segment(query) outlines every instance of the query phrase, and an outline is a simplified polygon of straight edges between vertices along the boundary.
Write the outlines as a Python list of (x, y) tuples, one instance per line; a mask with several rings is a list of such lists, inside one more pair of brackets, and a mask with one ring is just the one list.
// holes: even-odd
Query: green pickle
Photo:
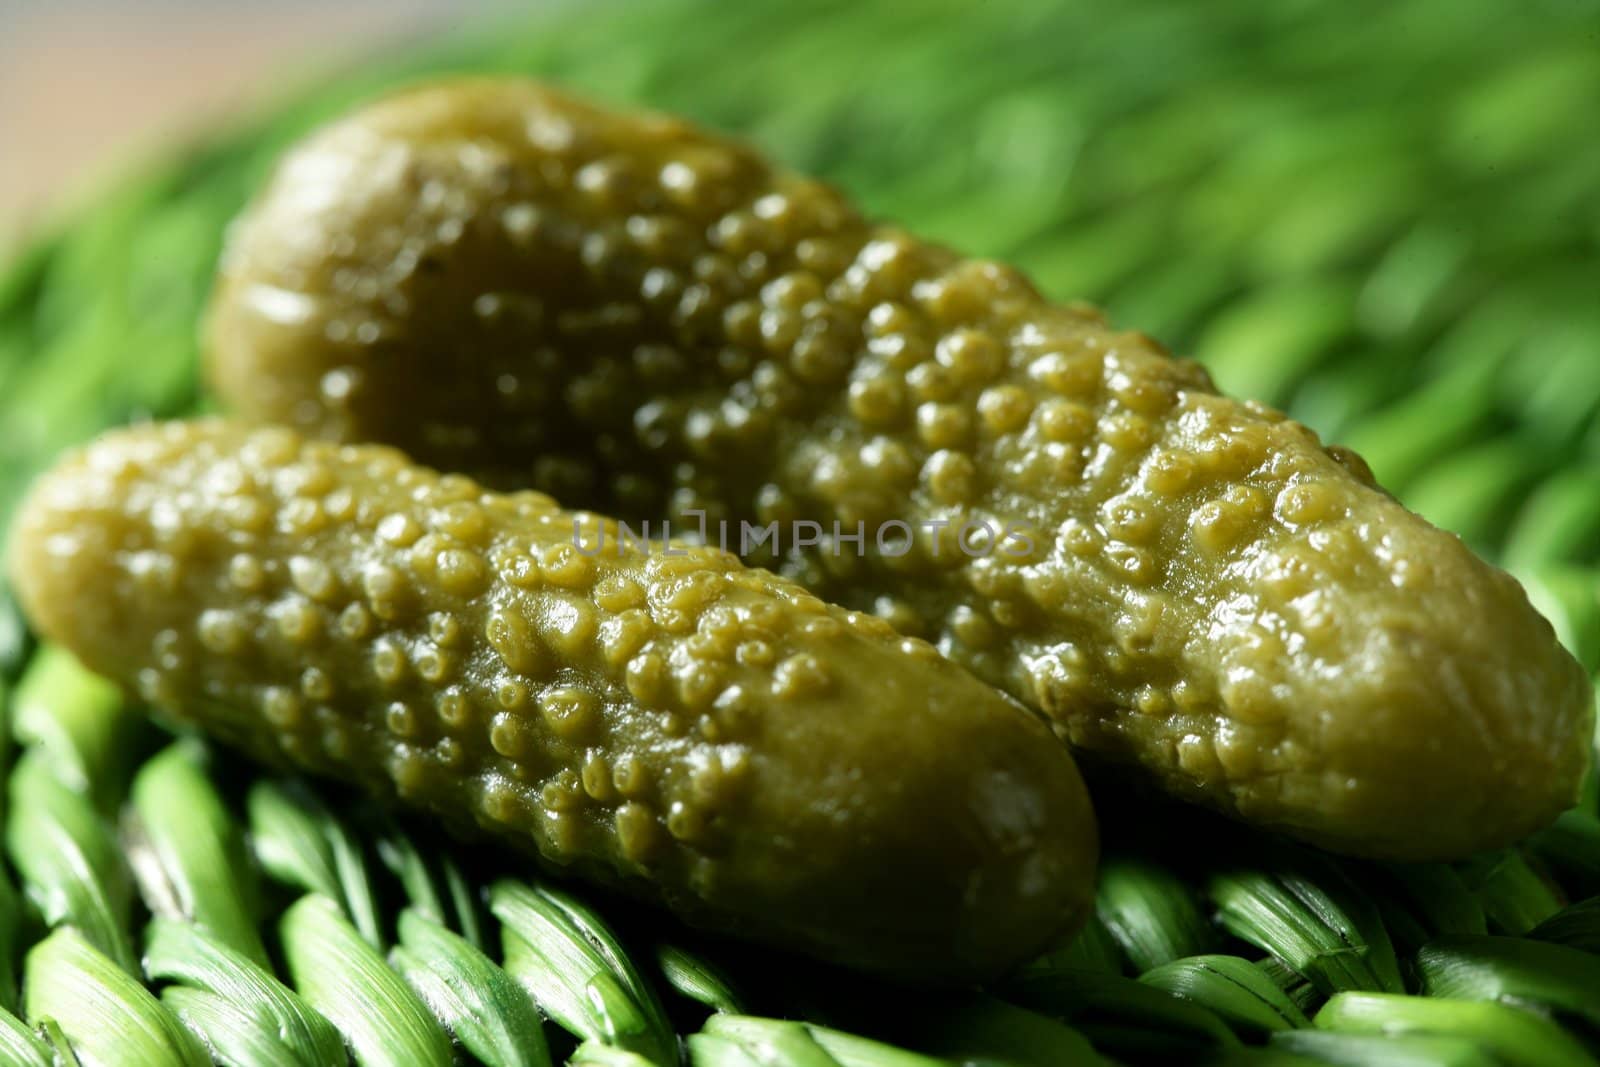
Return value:
[(1591, 687), (1515, 581), (1386, 495), (1359, 458), (1263, 405), (1218, 396), (1203, 369), (1080, 305), (1051, 304), (1010, 267), (966, 258), (862, 218), (837, 191), (766, 164), (756, 152), (663, 116), (607, 112), (524, 80), (475, 80), (409, 90), (322, 129), (289, 154), (232, 236), (207, 325), (209, 372), (224, 398), (249, 417), (287, 421), (323, 438), (393, 442), (434, 464), (533, 487), (628, 518), (702, 515), (714, 541), (733, 523), (816, 522), (827, 532), (819, 546), (750, 558), (782, 569), (828, 599), (876, 611), (1050, 718), (1059, 734), (1097, 762), (1223, 812), (1347, 853), (1410, 860), (1451, 858), (1523, 837), (1573, 802), (1590, 754)]
[(1073, 930), (1091, 907), (1097, 835), (1084, 786), (1070, 757), (1035, 715), (877, 617), (828, 605), (800, 587), (715, 549), (680, 545), (624, 546), (613, 536), (593, 555), (606, 520), (530, 491), (499, 495), (463, 476), (423, 469), (392, 448), (308, 442), (290, 430), (208, 420), (119, 430), (67, 457), (31, 491), (15, 527), (8, 566), (22, 604), (39, 631), (158, 708), (260, 759), (334, 777), (534, 848), (551, 867), (658, 900), (688, 921), (878, 972), (946, 983), (993, 977)]

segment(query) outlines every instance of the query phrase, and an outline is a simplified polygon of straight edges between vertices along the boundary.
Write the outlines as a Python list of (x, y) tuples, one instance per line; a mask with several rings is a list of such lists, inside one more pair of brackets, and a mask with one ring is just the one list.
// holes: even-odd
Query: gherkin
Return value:
[(66, 458), (33, 489), (18, 517), (8, 565), (23, 606), (39, 631), (167, 713), (259, 758), (342, 779), (429, 810), (469, 832), (487, 831), (531, 848), (552, 867), (658, 900), (691, 922), (924, 982), (990, 978), (1067, 933), (1085, 916), (1092, 894), (1097, 835), (1082, 782), (1069, 756), (1034, 715), (878, 618), (828, 605), (798, 586), (716, 550), (674, 544), (624, 547), (609, 519), (564, 511), (539, 493), (493, 494), (462, 475), (436, 474), (389, 448), (307, 442), (289, 430), (210, 420), (120, 429)]
[[(211, 376), (226, 400), (249, 416), (290, 422), (320, 437), (394, 442), (429, 462), (634, 517), (660, 514), (762, 523), (813, 520), (830, 532), (819, 547), (774, 560), (822, 596), (878, 612), (1049, 717), (1066, 741), (1176, 795), (1345, 853), (1404, 859), (1450, 858), (1520, 838), (1571, 804), (1587, 763), (1592, 694), (1585, 676), (1515, 582), (1384, 494), (1360, 460), (1265, 406), (1218, 396), (1204, 372), (1141, 334), (1113, 329), (1092, 308), (1048, 304), (1016, 270), (960, 256), (864, 218), (835, 190), (768, 166), (755, 152), (665, 117), (606, 112), (526, 81), (452, 83), (404, 92), (323, 129), (290, 153), (234, 234), (206, 332)], [(1022, 530), (1025, 553), (979, 552), (940, 530)], [(906, 553), (877, 552), (874, 535), (898, 521), (917, 531)], [(867, 552), (831, 535), (866, 530)]]

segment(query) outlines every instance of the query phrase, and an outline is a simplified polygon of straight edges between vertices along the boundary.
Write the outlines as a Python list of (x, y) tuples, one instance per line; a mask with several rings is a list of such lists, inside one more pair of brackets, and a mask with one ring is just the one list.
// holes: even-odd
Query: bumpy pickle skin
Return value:
[(1074, 928), (1090, 907), (1097, 845), (1093, 818), (1078, 770), (1036, 716), (878, 618), (827, 605), (796, 585), (711, 548), (623, 548), (597, 515), (565, 512), (539, 493), (493, 494), (461, 475), (437, 475), (390, 449), (307, 442), (285, 428), (256, 430), (214, 420), (120, 430), (65, 460), (33, 489), (16, 526), (8, 569), (36, 628), (168, 714), (258, 758), (347, 781), (534, 848), (552, 867), (656, 898), (689, 921), (865, 969), (924, 981), (961, 982), (995, 976)]
[[(666, 117), (606, 112), (526, 81), (477, 81), (413, 89), (327, 127), (291, 152), (240, 224), (224, 259), (206, 336), (210, 373), (223, 398), (251, 417), (290, 421), (322, 437), (395, 442), (439, 465), (517, 484), (547, 486), (630, 518), (703, 510), (711, 521), (865, 523), (868, 552), (840, 542), (782, 562), (786, 571), (826, 598), (872, 608), (1049, 717), (1068, 742), (1176, 795), (1345, 853), (1400, 859), (1445, 859), (1515, 840), (1571, 804), (1588, 759), (1593, 692), (1515, 581), (1384, 494), (1361, 461), (1269, 408), (1218, 396), (1203, 369), (1081, 307), (1050, 304), (1014, 269), (961, 257), (864, 219), (833, 189), (767, 165), (755, 152)], [(952, 534), (966, 521), (1031, 530), (1032, 552), (967, 555)], [(892, 518), (925, 529), (903, 556), (873, 550), (874, 532)]]

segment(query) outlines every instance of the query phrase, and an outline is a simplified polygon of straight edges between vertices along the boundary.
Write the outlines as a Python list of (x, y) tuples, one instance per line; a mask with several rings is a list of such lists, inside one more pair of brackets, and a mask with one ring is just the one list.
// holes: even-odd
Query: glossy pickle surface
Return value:
[(596, 543), (604, 518), (564, 511), (540, 493), (494, 494), (461, 475), (438, 475), (389, 448), (307, 442), (292, 432), (206, 420), (122, 429), (67, 457), (30, 492), (13, 534), (8, 566), (21, 601), (39, 631), (167, 713), (263, 760), (338, 778), (533, 849), (552, 867), (659, 900), (690, 922), (921, 982), (992, 978), (1081, 922), (1092, 899), (1096, 827), (1077, 770), (1035, 716), (876, 617), (829, 606), (794, 584), (708, 548), (577, 550)]

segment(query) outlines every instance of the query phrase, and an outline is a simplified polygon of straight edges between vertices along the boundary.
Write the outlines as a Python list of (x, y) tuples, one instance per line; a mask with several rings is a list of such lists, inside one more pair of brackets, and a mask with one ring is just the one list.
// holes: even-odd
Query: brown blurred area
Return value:
[(307, 0), (204, 2), (200, 0), (0, 0), (0, 250), (117, 168), (183, 135), (336, 65), (411, 37), (437, 32), (495, 6), (458, 0)]

